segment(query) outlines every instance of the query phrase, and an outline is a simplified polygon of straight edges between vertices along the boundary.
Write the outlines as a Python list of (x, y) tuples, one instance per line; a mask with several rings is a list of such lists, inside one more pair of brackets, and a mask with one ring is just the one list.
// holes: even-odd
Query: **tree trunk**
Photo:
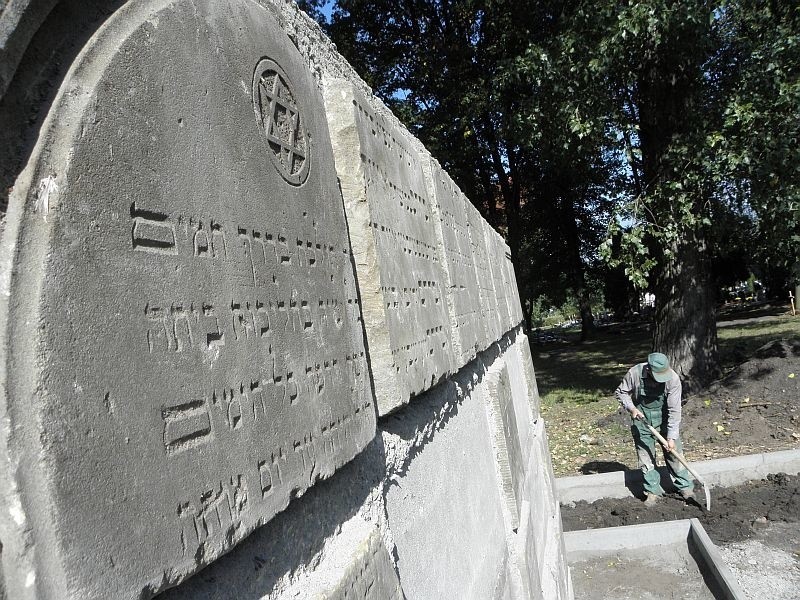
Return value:
[(684, 239), (673, 246), (675, 260), (664, 260), (655, 277), (656, 308), (652, 350), (668, 355), (673, 368), (682, 379), (684, 395), (694, 393), (719, 376), (715, 303), (706, 266), (705, 256), (706, 248), (701, 234), (697, 232), (692, 239)]

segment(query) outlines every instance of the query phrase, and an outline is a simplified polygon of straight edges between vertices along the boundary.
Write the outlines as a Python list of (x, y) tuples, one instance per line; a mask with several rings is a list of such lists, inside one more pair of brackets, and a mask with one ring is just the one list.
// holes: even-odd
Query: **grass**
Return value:
[[(636, 467), (636, 458), (628, 427), (624, 418), (613, 418), (618, 407), (613, 392), (630, 366), (642, 360), (650, 350), (651, 334), (645, 324), (619, 325), (599, 331), (594, 340), (578, 344), (578, 331), (561, 332), (564, 341), (541, 346), (533, 345), (532, 351), (542, 403), (542, 412), (548, 427), (548, 435), (555, 473), (559, 476), (614, 469), (621, 465)], [(776, 338), (800, 336), (800, 318), (780, 316), (760, 323), (721, 323), (718, 332), (720, 356), (723, 369), (727, 371), (753, 354), (756, 349)], [(597, 424), (603, 419), (603, 427)]]

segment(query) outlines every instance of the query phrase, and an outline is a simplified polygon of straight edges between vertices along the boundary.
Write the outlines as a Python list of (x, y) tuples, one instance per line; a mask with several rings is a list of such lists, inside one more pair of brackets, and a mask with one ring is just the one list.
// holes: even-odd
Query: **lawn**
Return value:
[[(610, 463), (636, 467), (636, 459), (625, 418), (614, 417), (617, 407), (613, 392), (630, 366), (644, 359), (650, 350), (651, 334), (646, 324), (614, 325), (600, 330), (593, 340), (578, 344), (578, 331), (562, 332), (563, 341), (539, 345), (532, 344), (532, 353), (542, 400), (542, 412), (546, 422), (554, 469), (557, 476), (592, 472), (601, 465), (607, 471)], [(763, 322), (720, 322), (718, 331), (720, 355), (723, 368), (726, 372), (750, 356), (755, 350), (771, 340), (784, 337), (800, 337), (800, 317), (781, 315), (769, 317)], [(752, 315), (733, 315), (732, 318), (741, 319)]]

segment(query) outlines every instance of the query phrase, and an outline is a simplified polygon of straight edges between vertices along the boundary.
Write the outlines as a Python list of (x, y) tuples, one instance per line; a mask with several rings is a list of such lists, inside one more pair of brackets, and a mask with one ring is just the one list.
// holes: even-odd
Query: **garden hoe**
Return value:
[(705, 495), (706, 507), (706, 511), (710, 513), (710, 506), (711, 502), (709, 489), (701, 477), (694, 471), (685, 458), (678, 450), (668, 451), (668, 442), (657, 430), (644, 421), (642, 421), (650, 431), (668, 452), (672, 453), (697, 481), (703, 488)]

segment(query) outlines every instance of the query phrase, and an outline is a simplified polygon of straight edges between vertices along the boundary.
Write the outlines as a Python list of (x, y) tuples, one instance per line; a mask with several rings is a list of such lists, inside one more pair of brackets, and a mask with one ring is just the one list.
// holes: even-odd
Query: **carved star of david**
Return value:
[(308, 147), (309, 138), (304, 126), (303, 120), (286, 76), (277, 64), (266, 59), (260, 62), (255, 72), (253, 94), (257, 116), (265, 134), (273, 164), (287, 181), (295, 185), (303, 184), (307, 176), (309, 164)]

